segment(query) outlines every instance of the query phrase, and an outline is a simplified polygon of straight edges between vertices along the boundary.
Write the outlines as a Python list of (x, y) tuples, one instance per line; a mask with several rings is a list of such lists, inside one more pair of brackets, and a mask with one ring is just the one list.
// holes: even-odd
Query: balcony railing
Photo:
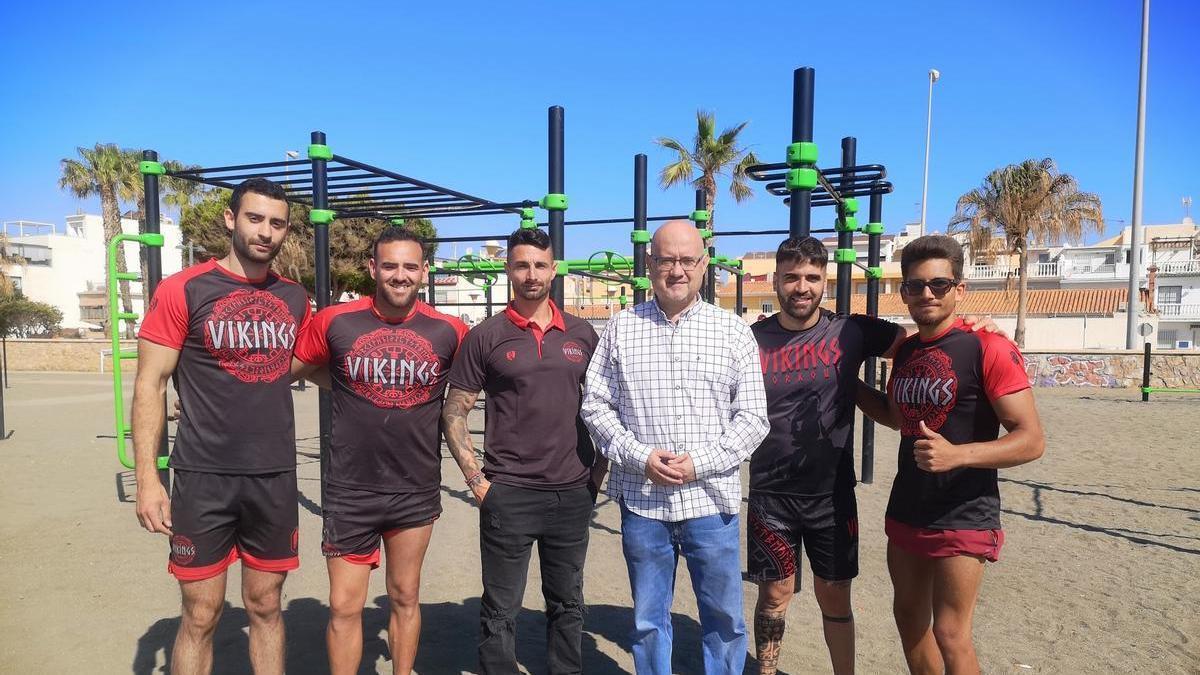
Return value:
[(1160, 319), (1169, 320), (1187, 320), (1200, 319), (1200, 303), (1159, 303), (1156, 305)]
[(1185, 260), (1181, 261), (1172, 261), (1160, 263), (1156, 263), (1158, 270), (1158, 274), (1167, 276), (1174, 275), (1200, 275), (1200, 260)]
[[(1017, 272), (1018, 268), (1007, 265), (975, 265), (967, 268), (967, 278), (978, 280), (1004, 279), (1018, 276)], [(1054, 262), (1046, 262), (1042, 263), (1032, 263), (1028, 265), (1030, 278), (1055, 278), (1061, 275), (1060, 263)]]

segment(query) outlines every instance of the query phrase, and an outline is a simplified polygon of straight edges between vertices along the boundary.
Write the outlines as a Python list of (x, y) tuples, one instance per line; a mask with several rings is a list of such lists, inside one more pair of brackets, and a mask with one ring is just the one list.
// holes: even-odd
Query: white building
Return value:
[[(92, 214), (66, 216), (64, 225), (13, 220), (3, 224), (9, 256), (19, 257), (22, 261), (5, 264), (5, 273), (27, 298), (55, 306), (63, 312), (62, 328), (99, 331), (107, 321), (104, 309), (107, 269), (106, 253), (107, 245), (101, 216)], [(169, 218), (161, 217), (160, 228), (165, 240), (161, 251), (163, 277), (181, 270), (181, 236), (180, 228)], [(123, 245), (127, 272), (140, 272), (139, 244), (128, 242)], [(144, 312), (141, 282), (130, 282), (133, 311), (139, 315)], [(138, 220), (122, 217), (122, 231), (129, 234), (138, 234)]]

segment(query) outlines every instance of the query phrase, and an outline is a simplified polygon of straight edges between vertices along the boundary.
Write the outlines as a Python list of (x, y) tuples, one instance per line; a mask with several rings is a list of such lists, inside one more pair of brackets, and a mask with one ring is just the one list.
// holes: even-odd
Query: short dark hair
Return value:
[(945, 235), (926, 235), (913, 240), (902, 249), (901, 258), (901, 269), (903, 278), (907, 278), (911, 268), (927, 260), (939, 259), (948, 260), (951, 264), (953, 274), (956, 280), (962, 280), (963, 276), (964, 255), (961, 244), (953, 238)]
[(421, 248), (423, 258), (430, 258), (428, 249), (421, 237), (413, 231), (401, 226), (393, 225), (386, 225), (379, 233), (372, 244), (371, 250), (373, 258), (378, 258), (378, 249), (381, 244), (400, 241), (408, 241), (417, 243)]
[(287, 194), (283, 187), (277, 183), (264, 178), (252, 178), (242, 182), (234, 189), (230, 198), (229, 207), (235, 217), (238, 213), (243, 196), (247, 193), (258, 194), (276, 200), (287, 202)]
[(776, 254), (776, 265), (787, 263), (792, 264), (805, 263), (815, 265), (824, 269), (828, 262), (828, 251), (822, 242), (814, 237), (792, 237), (785, 240), (779, 245)]
[(511, 233), (507, 240), (507, 249), (510, 253), (515, 247), (522, 245), (528, 245), (533, 246), (541, 250), (548, 250), (551, 246), (551, 241), (549, 235), (544, 231), (538, 228), (521, 228)]

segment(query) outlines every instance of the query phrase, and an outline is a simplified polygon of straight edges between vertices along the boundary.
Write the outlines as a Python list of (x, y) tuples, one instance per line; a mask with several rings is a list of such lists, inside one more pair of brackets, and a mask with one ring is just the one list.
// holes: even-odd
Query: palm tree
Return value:
[(760, 162), (754, 153), (739, 146), (737, 138), (749, 122), (744, 122), (724, 130), (718, 136), (715, 132), (716, 126), (714, 113), (699, 109), (696, 114), (697, 130), (690, 150), (679, 141), (668, 137), (657, 138), (655, 143), (676, 153), (676, 160), (660, 170), (660, 186), (664, 189), (689, 181), (695, 188), (705, 190), (706, 208), (711, 215), (715, 207), (717, 192), (717, 176), (729, 173), (731, 195), (739, 203), (751, 197), (753, 193), (747, 184), (746, 168)]
[(1072, 175), (1060, 173), (1051, 158), (1029, 160), (991, 171), (980, 186), (961, 196), (947, 228), (947, 233), (966, 232), (971, 251), (993, 251), (993, 238), (1001, 239), (1008, 252), (1017, 256), (1019, 275), (1017, 321), (1014, 338), (1019, 347), (1024, 347), (1025, 327), (1027, 308), (1028, 254), (1029, 246), (1080, 242), (1087, 231), (1103, 233), (1105, 225), (1099, 195), (1079, 191), (1078, 181)]
[[(121, 217), (119, 203), (119, 191), (125, 169), (124, 153), (114, 144), (103, 144), (97, 143), (94, 148), (77, 147), (79, 159), (66, 158), (61, 161), (60, 189), (68, 190), (78, 198), (83, 199), (99, 196), (100, 200), (104, 233), (107, 242), (121, 233)], [(123, 312), (132, 313), (129, 282), (121, 279), (119, 286)], [(118, 255), (116, 263), (117, 272), (126, 272), (124, 255)], [(134, 326), (126, 323), (127, 337), (131, 339), (135, 337)], [(114, 283), (114, 279), (107, 279), (108, 284)]]

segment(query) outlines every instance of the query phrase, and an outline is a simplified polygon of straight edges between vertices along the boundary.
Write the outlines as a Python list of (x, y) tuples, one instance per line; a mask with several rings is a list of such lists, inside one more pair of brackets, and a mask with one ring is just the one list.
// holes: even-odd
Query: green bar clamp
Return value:
[(333, 154), (329, 146), (322, 144), (310, 144), (308, 147), (308, 157), (311, 159), (317, 159), (329, 161), (333, 159)]
[(570, 265), (568, 261), (562, 260), (564, 261), (556, 261), (556, 276), (565, 276), (569, 273), (570, 269)]
[(407, 223), (403, 217), (395, 217), (389, 220), (392, 226), (402, 227)]
[(635, 290), (648, 290), (652, 287), (648, 277), (632, 277), (631, 280), (632, 285)]
[(867, 279), (881, 279), (883, 275), (883, 271), (881, 267), (867, 267), (865, 272)]
[(688, 218), (694, 222), (708, 222), (710, 219), (710, 212), (706, 210), (694, 210)]
[(651, 240), (651, 235), (649, 231), (645, 230), (633, 230), (630, 236), (631, 242), (635, 244), (648, 244)]
[(568, 209), (568, 198), (566, 194), (558, 193), (551, 193), (544, 196), (539, 202), (540, 207), (548, 211), (564, 211)]
[(708, 228), (699, 228), (698, 231), (702, 239), (706, 240), (712, 238), (713, 234), (712, 230)]
[(327, 225), (333, 222), (336, 216), (335, 211), (326, 209), (311, 209), (309, 216), (309, 220), (311, 224), (318, 225)]
[(842, 202), (842, 212), (846, 215), (855, 215), (858, 211), (858, 201), (854, 198), (844, 198)]
[(864, 230), (869, 235), (882, 235), (884, 232), (884, 227), (883, 223), (876, 222), (866, 223)]
[(853, 249), (835, 249), (835, 262), (840, 264), (845, 263), (854, 263), (857, 259), (857, 252)]
[(818, 157), (818, 153), (816, 144), (812, 142), (796, 142), (787, 146), (786, 157), (786, 162), (789, 167), (793, 167), (810, 166), (816, 164)]
[(786, 187), (790, 190), (812, 190), (819, 184), (817, 169), (807, 168), (792, 168), (787, 172), (785, 181)]
[(118, 320), (132, 321), (136, 322), (139, 318), (139, 314), (135, 313), (118, 312), (116, 315), (116, 319)]
[(143, 175), (164, 175), (166, 172), (164, 167), (160, 162), (148, 160), (143, 160), (139, 162), (139, 172)]
[(138, 359), (138, 353), (136, 350), (132, 351), (127, 350), (123, 350), (118, 353), (118, 358), (123, 359)]
[(844, 218), (838, 218), (835, 222), (835, 230), (839, 232), (856, 232), (859, 230), (859, 226), (856, 217), (852, 216), (848, 216)]
[(124, 272), (118, 272), (115, 276), (117, 280), (139, 281), (140, 277), (138, 273)]
[(625, 295), (619, 295), (618, 300), (619, 304), (622, 308), (626, 306), (628, 302), (628, 297)]

